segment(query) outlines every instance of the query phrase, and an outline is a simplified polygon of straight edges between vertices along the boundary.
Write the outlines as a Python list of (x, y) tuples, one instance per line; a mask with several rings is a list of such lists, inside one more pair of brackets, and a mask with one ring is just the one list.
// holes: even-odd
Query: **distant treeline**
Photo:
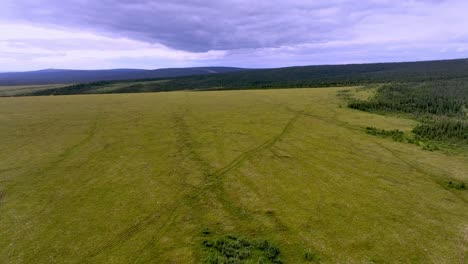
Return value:
[(101, 87), (112, 84), (114, 82), (106, 81), (98, 81), (96, 82), (88, 83), (72, 85), (67, 86), (63, 87), (55, 88), (44, 90), (35, 91), (28, 94), (29, 95), (33, 96), (48, 95), (64, 95), (83, 94), (87, 93)]
[(349, 103), (349, 107), (356, 109), (373, 112), (398, 112), (408, 114), (418, 119), (422, 123), (413, 129), (413, 133), (423, 138), (432, 140), (457, 141), (468, 143), (468, 79), (456, 79), (454, 80), (448, 80), (428, 81), (417, 83), (402, 83), (386, 84), (377, 89), (375, 96), (369, 100), (353, 100)]
[(90, 70), (67, 70), (53, 69), (36, 71), (0, 73), (0, 85), (29, 85), (52, 84), (63, 84), (80, 83), (95, 82), (113, 80), (130, 80), (156, 78), (168, 78), (195, 75), (215, 74), (245, 70), (247, 69), (228, 67), (195, 67), (191, 68), (172, 68), (151, 70), (133, 69)]
[(401, 83), (387, 84), (379, 88), (373, 100), (367, 101), (355, 101), (350, 103), (350, 107), (367, 111), (370, 110), (397, 111), (419, 115), (429, 114), (453, 116), (464, 116), (466, 113), (466, 105), (468, 101), (468, 79), (455, 79), (457, 80), (424, 82), (418, 83)]
[[(121, 88), (112, 90), (100, 89), (97, 93), (118, 93), (151, 92), (185, 90), (218, 90), (251, 89), (295, 88), (312, 87), (325, 87), (357, 85), (375, 83), (404, 82), (422, 82), (442, 80), (453, 80), (461, 78), (468, 78), (468, 59), (461, 59), (457, 60), (433, 61), (421, 62), (391, 63), (334, 65), (294, 67), (271, 69), (264, 69), (194, 76), (171, 78), (105, 82), (109, 85), (117, 83), (129, 83)], [(30, 95), (71, 94), (88, 93), (103, 87), (103, 82), (95, 82), (82, 84), (36, 92)], [(162, 82), (155, 82), (151, 84), (137, 85), (141, 82), (155, 81), (157, 80), (166, 80)]]

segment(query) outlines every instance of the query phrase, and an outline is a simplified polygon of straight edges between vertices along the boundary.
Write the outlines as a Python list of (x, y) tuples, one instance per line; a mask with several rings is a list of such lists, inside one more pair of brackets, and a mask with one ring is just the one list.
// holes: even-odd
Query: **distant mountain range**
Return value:
[(0, 74), (0, 84), (51, 84), (50, 86), (33, 88), (17, 86), (13, 88), (5, 88), (0, 96), (57, 95), (85, 94), (154, 92), (184, 90), (218, 90), (251, 89), (293, 88), (346, 86), (391, 83), (408, 83), (429, 82), (443, 80), (456, 80), (457, 82), (468, 83), (468, 59), (412, 62), (362, 64), (307, 66), (266, 69), (246, 69), (223, 67), (211, 67), (178, 69), (144, 70), (123, 69), (94, 71), (75, 71), (50, 69), (41, 71), (24, 73), (6, 73)]
[(246, 69), (232, 67), (195, 67), (193, 68), (171, 68), (151, 70), (133, 69), (90, 70), (76, 70), (54, 69), (48, 69), (36, 71), (20, 72), (6, 72), (0, 73), (0, 85), (28, 85), (59, 84), (84, 83), (97, 81), (118, 80), (155, 79), (153, 78), (167, 78), (184, 76), (212, 74), (234, 72), (244, 70)]

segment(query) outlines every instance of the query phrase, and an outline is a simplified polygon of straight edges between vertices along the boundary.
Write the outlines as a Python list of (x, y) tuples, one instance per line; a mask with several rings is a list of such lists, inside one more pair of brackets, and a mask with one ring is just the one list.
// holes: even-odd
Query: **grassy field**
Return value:
[[(0, 263), (199, 263), (223, 255), (211, 245), (231, 235), (254, 243), (265, 240), (280, 252), (278, 257), (285, 263), (319, 262), (326, 263), (468, 263), (468, 190), (453, 187), (453, 183), (468, 182), (468, 156), (461, 154), (455, 155), (426, 151), (417, 146), (370, 135), (364, 131), (367, 126), (408, 131), (417, 124), (412, 120), (373, 114), (345, 108), (337, 95), (338, 88), (302, 89), (97, 95), (0, 98)], [(265, 247), (254, 251), (248, 263), (257, 263)]]
[(59, 88), (64, 86), (66, 85), (56, 84), (52, 84), (50, 85), (27, 85), (5, 86), (0, 86), (0, 97), (4, 97), (17, 96), (25, 95), (34, 92), (43, 91), (51, 89)]
[(130, 92), (136, 89), (140, 92), (151, 92), (153, 87), (153, 86), (167, 82), (169, 80), (159, 80), (147, 81), (137, 80), (135, 81), (120, 81), (98, 82), (87, 84), (61, 84), (39, 85), (27, 85), (5, 86), (0, 86), (0, 97), (6, 97), (43, 95), (52, 95), (75, 94), (73, 93), (82, 94), (97, 94), (120, 93), (125, 93)]
[(111, 93), (124, 89), (130, 89), (137, 88), (142, 91), (150, 90), (151, 86), (156, 84), (165, 82), (168, 80), (159, 80), (155, 81), (145, 81), (123, 82), (118, 82), (109, 84), (102, 87), (85, 92), (83, 93), (90, 94), (98, 94)]

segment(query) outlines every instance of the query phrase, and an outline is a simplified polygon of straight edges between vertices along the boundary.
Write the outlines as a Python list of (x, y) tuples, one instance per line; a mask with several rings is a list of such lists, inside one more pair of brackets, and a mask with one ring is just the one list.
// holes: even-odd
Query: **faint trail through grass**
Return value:
[(467, 251), (468, 243), (468, 225), (464, 227), (464, 228), (462, 231), (462, 236), (460, 244), (459, 255), (458, 260), (459, 264), (464, 264), (466, 256), (465, 255)]
[[(425, 151), (419, 147), (365, 134), (366, 125), (387, 129), (394, 127), (406, 131), (415, 123), (395, 117), (374, 115), (351, 110), (340, 105), (334, 89), (295, 89), (189, 93), (184, 92), (155, 94), (25, 98), (9, 99), (0, 105), (4, 111), (18, 114), (2, 121), (6, 137), (2, 137), (5, 146), (25, 146), (14, 151), (4, 150), (5, 160), (0, 172), (0, 189), (1, 231), (0, 263), (200, 263), (209, 253), (203, 243), (228, 235), (255, 240), (266, 240), (280, 247), (284, 263), (301, 263), (308, 248), (322, 257), (322, 261), (331, 263), (380, 261), (429, 263), (433, 262), (464, 263), (467, 251), (466, 216), (466, 191), (448, 187), (449, 179), (456, 183), (465, 182), (466, 158)], [(16, 136), (14, 130), (24, 131)], [(35, 115), (40, 109), (45, 114)]]
[[(243, 153), (238, 156), (224, 167), (208, 175), (203, 187), (180, 201), (175, 205), (173, 210), (170, 215), (169, 219), (164, 223), (158, 233), (145, 245), (144, 249), (146, 249), (158, 242), (165, 233), (169, 227), (176, 219), (187, 199), (193, 199), (198, 197), (210, 190), (217, 192), (217, 198), (226, 208), (232, 210), (233, 206), (227, 200), (224, 196), (219, 193), (219, 188), (222, 188), (221, 183), (225, 175), (234, 169), (238, 167), (245, 161), (262, 150), (272, 146), (286, 134), (300, 115), (297, 114), (288, 121), (279, 134), (268, 140), (262, 144)], [(204, 168), (209, 166), (192, 150), (190, 153), (194, 157), (196, 161), (202, 163)], [(180, 127), (184, 127), (179, 124), (185, 124), (183, 123), (179, 116), (177, 119)], [(190, 141), (184, 140), (187, 147), (191, 145)], [(137, 263), (142, 259), (139, 257), (132, 263)], [(145, 263), (155, 258), (156, 257), (144, 262)], [(234, 209), (237, 213), (239, 210)], [(183, 131), (187, 131), (186, 127)], [(183, 137), (186, 139), (190, 137)]]

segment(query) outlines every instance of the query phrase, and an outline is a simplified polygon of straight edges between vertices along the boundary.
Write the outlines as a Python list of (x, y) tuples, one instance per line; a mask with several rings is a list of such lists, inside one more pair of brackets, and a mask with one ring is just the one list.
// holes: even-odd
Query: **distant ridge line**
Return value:
[(243, 68), (227, 67), (194, 67), (190, 68), (165, 68), (152, 70), (138, 69), (125, 69), (91, 70), (79, 70), (57, 69), (46, 69), (34, 71), (18, 72), (6, 72), (0, 73), (0, 85), (34, 85), (57, 84), (88, 83), (89, 82), (119, 80), (129, 80), (163, 78), (171, 78), (185, 76), (209, 74), (215, 74), (247, 70)]

